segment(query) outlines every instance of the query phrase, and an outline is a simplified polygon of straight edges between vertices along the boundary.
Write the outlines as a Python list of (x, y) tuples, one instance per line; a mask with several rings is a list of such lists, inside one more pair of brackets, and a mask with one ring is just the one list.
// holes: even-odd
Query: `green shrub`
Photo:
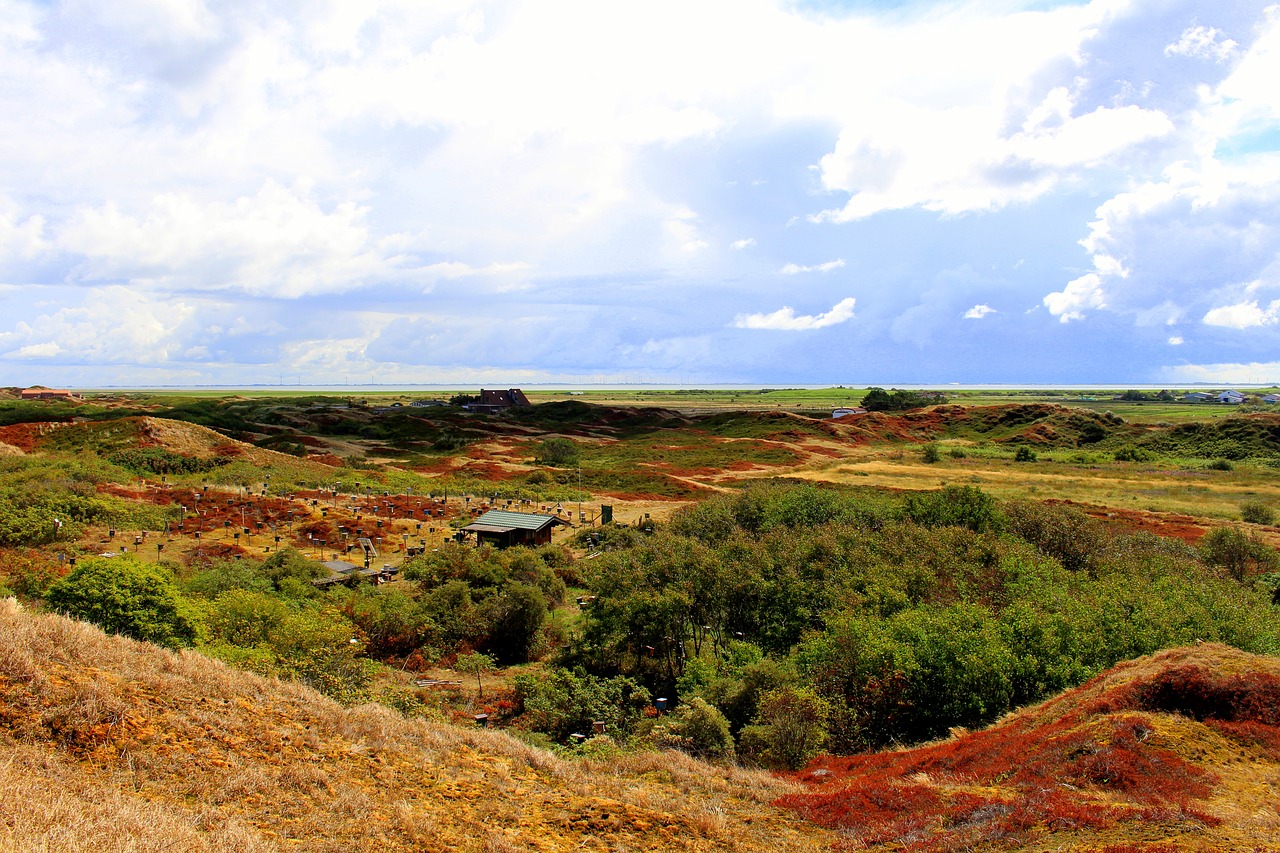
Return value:
[(185, 456), (157, 447), (120, 450), (107, 456), (108, 461), (137, 474), (175, 475), (208, 472), (231, 461), (222, 457), (198, 458)]
[(830, 710), (828, 703), (812, 689), (784, 687), (765, 693), (760, 700), (760, 707), (754, 722), (742, 730), (741, 747), (744, 756), (756, 764), (775, 769), (797, 770), (822, 751), (827, 739), (826, 725)]
[(364, 701), (370, 674), (360, 657), (365, 647), (357, 638), (355, 626), (336, 612), (312, 602), (286, 599), (274, 595), (246, 590), (231, 590), (213, 601), (207, 625), (208, 637), (200, 650), (229, 663), (267, 675), (290, 678), (300, 681), (339, 701), (350, 703)]
[(1054, 506), (1031, 500), (1012, 500), (1002, 504), (1002, 510), (1009, 529), (1047, 555), (1058, 559), (1064, 568), (1073, 571), (1090, 568), (1105, 552), (1109, 537), (1104, 527), (1076, 508), (1065, 506)]
[(519, 717), (518, 726), (546, 733), (561, 744), (573, 733), (590, 733), (594, 722), (604, 722), (608, 730), (625, 736), (642, 717), (645, 709), (650, 705), (650, 693), (633, 679), (623, 676), (604, 678), (589, 675), (581, 670), (556, 669), (547, 674), (521, 673), (512, 679)]
[(888, 391), (878, 387), (870, 387), (861, 401), (861, 405), (869, 411), (902, 411), (921, 408), (936, 404), (946, 403), (948, 399), (938, 394), (927, 394), (920, 392), (908, 390), (892, 389)]
[(1143, 462), (1152, 460), (1155, 455), (1145, 449), (1129, 446), (1116, 451), (1114, 454), (1114, 460), (1122, 462)]
[(1032, 462), (1037, 461), (1037, 455), (1035, 451), (1028, 447), (1024, 446), (1019, 446), (1016, 451), (1013, 459), (1018, 462)]
[(998, 528), (1001, 523), (995, 500), (974, 486), (948, 486), (939, 491), (910, 495), (904, 503), (904, 513), (913, 521), (926, 527), (947, 526), (962, 526), (977, 532)]
[(400, 584), (381, 586), (362, 584), (354, 589), (339, 587), (329, 592), (329, 599), (336, 603), (342, 615), (354, 625), (365, 639), (367, 654), (377, 659), (409, 655), (417, 649), (432, 642), (436, 636), (436, 626), (421, 604)]
[(1244, 502), (1241, 506), (1241, 516), (1243, 521), (1247, 523), (1265, 525), (1272, 525), (1275, 521), (1275, 512), (1268, 504), (1257, 500)]
[(71, 616), (92, 622), (107, 631), (171, 647), (190, 645), (196, 639), (196, 627), (187, 607), (180, 597), (171, 576), (161, 568), (127, 557), (87, 559), (49, 589), (45, 599), (50, 607)]
[(922, 450), (922, 461), (927, 464), (933, 464), (941, 461), (941, 454), (937, 445), (931, 443), (925, 445)]
[(571, 467), (579, 463), (580, 452), (576, 443), (569, 438), (557, 436), (553, 436), (542, 441), (539, 445), (535, 460), (540, 464), (556, 467)]
[(499, 594), (491, 596), (482, 610), (487, 624), (487, 638), (479, 639), (479, 645), (494, 656), (499, 663), (506, 665), (529, 662), (540, 650), (539, 641), (547, 613), (546, 599), (537, 588), (514, 581)]
[(726, 717), (721, 712), (701, 698), (694, 697), (680, 706), (652, 730), (651, 736), (656, 746), (677, 749), (699, 758), (717, 761), (732, 761), (735, 754), (734, 743)]
[(1213, 461), (1207, 464), (1206, 467), (1211, 470), (1224, 471), (1232, 471), (1234, 467), (1232, 463), (1226, 459), (1221, 458)]
[(1280, 554), (1250, 534), (1233, 527), (1219, 527), (1207, 532), (1198, 545), (1205, 563), (1223, 568), (1236, 580), (1241, 581), (1252, 575), (1268, 573), (1280, 569)]

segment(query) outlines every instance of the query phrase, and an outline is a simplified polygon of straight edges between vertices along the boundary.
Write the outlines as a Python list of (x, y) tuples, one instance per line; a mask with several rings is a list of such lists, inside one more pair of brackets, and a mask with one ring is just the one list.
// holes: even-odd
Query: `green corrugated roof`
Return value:
[(560, 520), (556, 516), (495, 510), (491, 510), (478, 517), (473, 523), (505, 528), (536, 530), (540, 529), (548, 523)]

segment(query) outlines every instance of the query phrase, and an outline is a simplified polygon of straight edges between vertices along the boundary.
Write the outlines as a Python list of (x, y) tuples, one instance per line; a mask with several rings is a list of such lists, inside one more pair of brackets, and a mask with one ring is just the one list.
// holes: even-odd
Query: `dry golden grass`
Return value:
[(673, 753), (632, 756), (613, 762), (584, 763), (560, 759), (497, 731), (454, 727), (406, 718), (378, 705), (346, 709), (308, 689), (242, 673), (193, 653), (178, 654), (103, 633), (63, 617), (24, 612), (11, 602), (0, 604), (0, 738), (6, 753), (0, 768), (0, 849), (7, 851), (321, 851), (688, 850), (785, 851), (830, 846), (838, 837), (768, 804), (795, 786), (751, 771), (711, 767)]

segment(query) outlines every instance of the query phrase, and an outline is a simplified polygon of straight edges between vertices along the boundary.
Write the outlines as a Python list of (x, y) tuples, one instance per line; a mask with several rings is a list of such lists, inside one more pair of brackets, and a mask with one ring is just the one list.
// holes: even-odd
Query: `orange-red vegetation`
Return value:
[(13, 446), (25, 452), (30, 452), (37, 449), (43, 436), (64, 425), (56, 423), (19, 423), (0, 427), (0, 442)]
[[(1199, 843), (1221, 831), (1251, 831), (1231, 824), (1219, 805), (1234, 797), (1224, 787), (1231, 761), (1214, 762), (1212, 747), (1252, 753), (1276, 774), (1280, 760), (1280, 662), (1208, 643), (1192, 649), (1178, 649), (1121, 665), (1077, 688), (983, 730), (912, 749), (846, 757), (822, 757), (795, 776), (812, 789), (778, 801), (816, 823), (849, 832), (853, 849), (887, 845), (899, 850), (1012, 849), (1053, 839), (1057, 849), (1100, 849), (1077, 846), (1099, 834), (1124, 833), (1142, 825), (1145, 839), (1178, 843), (1177, 849), (1241, 849), (1230, 843)], [(1166, 847), (1112, 845), (1108, 850), (1160, 850)], [(1266, 826), (1274, 835), (1278, 821), (1268, 820)]]

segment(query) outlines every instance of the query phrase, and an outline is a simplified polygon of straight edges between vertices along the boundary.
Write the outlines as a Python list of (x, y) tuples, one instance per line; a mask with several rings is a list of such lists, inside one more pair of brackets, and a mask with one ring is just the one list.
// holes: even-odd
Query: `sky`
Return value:
[(0, 385), (75, 387), (229, 384), (759, 384), (1216, 384), (1280, 382), (1280, 4), (1231, 0), (972, 0), (965, 2), (862, 0), (272, 0), (0, 0)]

